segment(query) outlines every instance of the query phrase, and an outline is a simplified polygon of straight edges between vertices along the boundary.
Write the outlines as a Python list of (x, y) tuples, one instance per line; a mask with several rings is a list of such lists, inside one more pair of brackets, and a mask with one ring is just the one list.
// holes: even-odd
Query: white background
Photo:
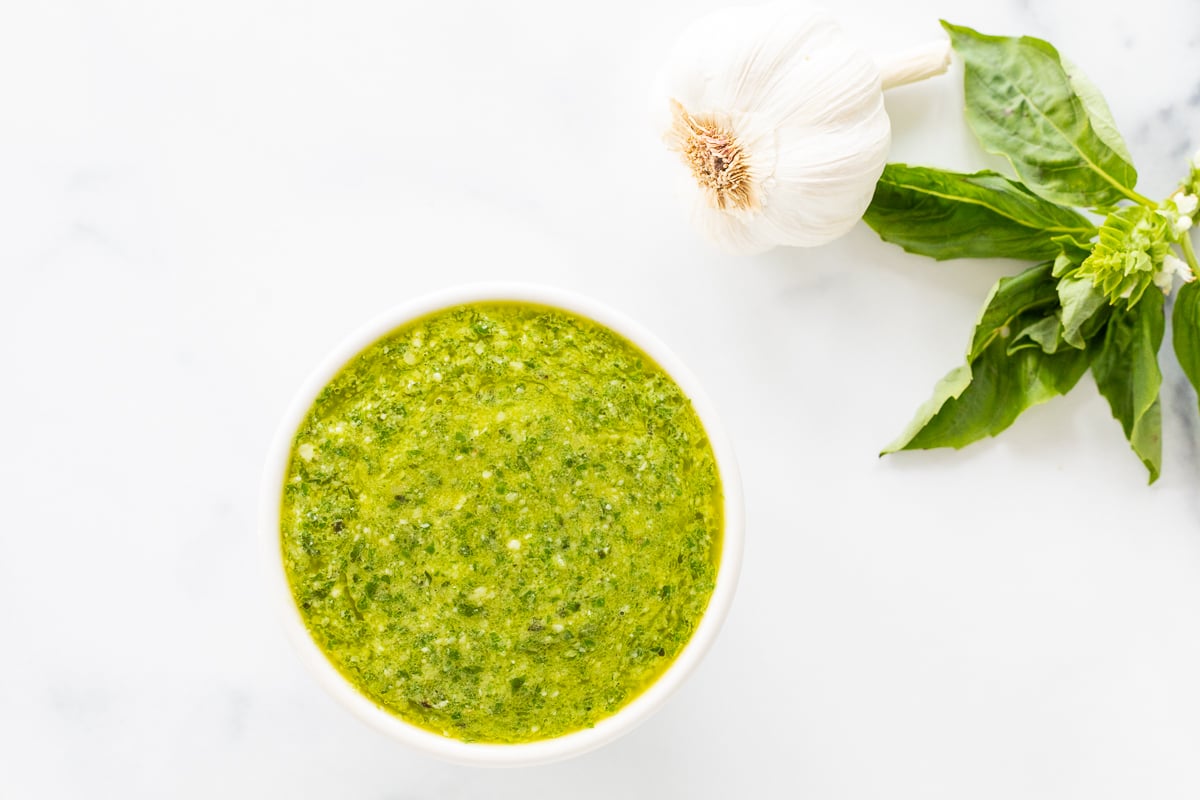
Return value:
[[(680, 29), (720, 0), (640, 2), (82, 2), (6, 0), (0, 7), (0, 573), (0, 797), (705, 798), (1194, 798), (1200, 795), (1200, 443), (1195, 398), (1170, 354), (1164, 355), (1165, 476), (1153, 487), (1088, 379), (1070, 396), (1033, 410), (1001, 438), (964, 450), (876, 458), (943, 373), (959, 363), (975, 313), (992, 281), (1020, 266), (1002, 262), (930, 262), (881, 243), (864, 225), (832, 246), (737, 259), (714, 252), (692, 232), (671, 188), (676, 165), (646, 121), (651, 77)], [(326, 351), (369, 316), (417, 294), (463, 281), (539, 281), (587, 293), (635, 317), (667, 342), (706, 384), (736, 444), (747, 492), (748, 540), (741, 590), (724, 632), (702, 667), (659, 715), (616, 744), (560, 766), (501, 772), (448, 766), (403, 749), (350, 717), (318, 688), (289, 649), (265, 597), (255, 542), (257, 484), (272, 431), (295, 389)], [(939, 35), (938, 16), (998, 33), (1028, 33), (1052, 39), (1103, 88), (1141, 169), (1143, 194), (1165, 196), (1200, 143), (1200, 8), (1185, 0), (1117, 4), (847, 0), (837, 12), (866, 47), (897, 50)], [(890, 95), (895, 159), (965, 169), (990, 165), (961, 122), (961, 71)]]

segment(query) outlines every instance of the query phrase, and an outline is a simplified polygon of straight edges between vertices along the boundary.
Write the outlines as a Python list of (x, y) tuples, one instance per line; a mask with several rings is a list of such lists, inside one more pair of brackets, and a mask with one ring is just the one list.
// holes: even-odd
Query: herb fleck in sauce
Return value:
[(593, 725), (631, 701), (667, 667), (690, 638), (710, 599), (720, 554), (723, 499), (712, 449), (686, 396), (661, 369), (630, 343), (595, 323), (559, 310), (525, 304), (491, 303), (449, 308), (398, 329), (361, 352), (321, 392), (296, 434), (282, 500), (282, 547), (289, 583), (308, 630), (343, 675), (380, 706), (419, 726), (465, 741), (520, 742), (549, 738)]

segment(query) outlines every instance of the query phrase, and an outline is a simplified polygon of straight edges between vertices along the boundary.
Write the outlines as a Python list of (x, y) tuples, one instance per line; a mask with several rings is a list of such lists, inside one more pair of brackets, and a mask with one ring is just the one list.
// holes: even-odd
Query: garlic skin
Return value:
[[(847, 39), (833, 20), (821, 9), (802, 2), (723, 10), (697, 21), (683, 33), (656, 81), (654, 104), (665, 143), (680, 156), (690, 188), (693, 222), (706, 237), (732, 253), (757, 253), (777, 245), (814, 246), (829, 242), (850, 230), (866, 210), (885, 164), (890, 144), (890, 124), (883, 102), (880, 67)], [(941, 72), (948, 61), (948, 43), (896, 81), (902, 83), (930, 75), (929, 58), (939, 62)]]

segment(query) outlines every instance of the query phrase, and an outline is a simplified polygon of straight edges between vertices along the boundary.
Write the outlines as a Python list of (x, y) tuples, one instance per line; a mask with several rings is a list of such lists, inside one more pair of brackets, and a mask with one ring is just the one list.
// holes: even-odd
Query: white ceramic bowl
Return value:
[[(517, 284), (480, 284), (452, 288), (411, 300), (375, 318), (344, 340), (307, 379), (287, 410), (272, 444), (265, 471), (261, 500), (261, 536), (270, 591), (295, 650), (324, 688), (353, 713), (377, 729), (414, 748), (444, 760), (479, 766), (520, 766), (551, 762), (578, 755), (611, 741), (638, 725), (656, 711), (693, 671), (715, 639), (731, 605), (739, 575), (744, 535), (743, 491), (731, 447), (713, 406), (690, 371), (655, 336), (627, 317), (587, 297), (548, 287)], [(705, 614), (689, 642), (666, 670), (652, 685), (612, 716), (597, 722), (594, 727), (546, 740), (517, 744), (466, 743), (414, 726), (372, 702), (341, 675), (310, 636), (292, 596), (283, 565), (280, 520), (282, 494), (293, 438), (321, 389), (358, 353), (399, 326), (435, 311), (462, 304), (488, 301), (520, 301), (560, 308), (598, 322), (630, 340), (659, 364), (687, 394), (710, 440), (715, 455), (724, 496), (724, 526), (721, 558), (715, 587)]]

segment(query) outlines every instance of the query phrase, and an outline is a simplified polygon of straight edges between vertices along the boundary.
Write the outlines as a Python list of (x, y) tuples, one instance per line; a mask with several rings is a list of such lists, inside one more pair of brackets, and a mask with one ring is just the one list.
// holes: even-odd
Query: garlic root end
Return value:
[(917, 82), (946, 72), (950, 63), (951, 47), (948, 38), (889, 56), (879, 61), (882, 89), (886, 90)]

